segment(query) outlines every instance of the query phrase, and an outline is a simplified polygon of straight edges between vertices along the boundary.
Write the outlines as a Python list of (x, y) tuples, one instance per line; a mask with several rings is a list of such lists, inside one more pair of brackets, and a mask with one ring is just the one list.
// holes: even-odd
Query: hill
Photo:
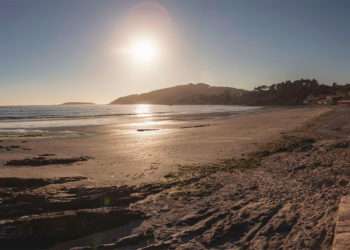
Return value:
[(256, 105), (260, 106), (267, 105), (292, 105), (315, 104), (335, 104), (338, 100), (350, 99), (350, 84), (340, 85), (335, 83), (329, 84), (320, 84), (316, 79), (301, 79), (294, 81), (286, 81), (269, 85), (261, 85), (250, 91), (228, 87), (214, 87), (203, 83), (182, 85), (158, 90), (142, 94), (125, 96), (115, 100), (110, 104), (142, 104), (140, 103), (151, 104), (179, 105), (188, 104), (209, 104), (213, 105), (217, 104), (230, 105)]
[(335, 83), (331, 84), (321, 84), (315, 79), (301, 79), (294, 81), (286, 81), (270, 85), (262, 85), (249, 92), (240, 99), (239, 102), (246, 105), (291, 105), (314, 104), (333, 104), (342, 99), (348, 99), (350, 92), (350, 84), (343, 85), (339, 85)]
[(157, 90), (151, 92), (140, 94), (131, 95), (119, 98), (111, 102), (111, 104), (160, 104), (172, 105), (179, 104), (177, 105), (192, 104), (223, 104), (242, 95), (247, 91), (243, 90), (229, 87), (217, 87), (211, 86), (207, 84), (201, 83), (195, 84), (191, 83), (184, 85), (180, 85), (173, 87)]

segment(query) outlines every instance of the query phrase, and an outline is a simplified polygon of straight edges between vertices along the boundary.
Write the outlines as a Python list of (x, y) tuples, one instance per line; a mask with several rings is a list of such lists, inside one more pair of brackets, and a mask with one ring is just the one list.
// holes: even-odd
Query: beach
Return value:
[(336, 213), (341, 195), (346, 194), (350, 178), (348, 172), (349, 125), (347, 119), (350, 111), (346, 108), (312, 107), (271, 108), (232, 116), (215, 115), (181, 116), (159, 123), (139, 123), (121, 130), (112, 125), (78, 127), (79, 136), (38, 138), (2, 140), (1, 169), (0, 185), (2, 196), (0, 233), (4, 244), (7, 248), (22, 246), (19, 240), (26, 243), (27, 249), (138, 249), (278, 249), (330, 249), (332, 244)]
[[(84, 126), (56, 128), (51, 128), (50, 136), (42, 136), (11, 138), (11, 140), (2, 139), (1, 145), (9, 150), (2, 150), (0, 160), (0, 175), (4, 177), (14, 177), (48, 178), (74, 176), (82, 176), (87, 177), (91, 184), (106, 185), (138, 184), (143, 182), (158, 181), (169, 172), (175, 171), (178, 166), (187, 165), (197, 165), (215, 163), (253, 151), (268, 141), (278, 138), (282, 133), (295, 128), (326, 111), (328, 108), (265, 108), (267, 109), (235, 114), (220, 113), (179, 115), (168, 117), (160, 117), (154, 118), (146, 116), (130, 123), (99, 125), (101, 126)], [(51, 159), (58, 159), (88, 157), (88, 161), (79, 161), (67, 167), (63, 164), (52, 164), (38, 168), (29, 166), (21, 167), (12, 167), (5, 166), (7, 161), (29, 159), (42, 156)], [(70, 131), (67, 136), (61, 136), (60, 131)]]

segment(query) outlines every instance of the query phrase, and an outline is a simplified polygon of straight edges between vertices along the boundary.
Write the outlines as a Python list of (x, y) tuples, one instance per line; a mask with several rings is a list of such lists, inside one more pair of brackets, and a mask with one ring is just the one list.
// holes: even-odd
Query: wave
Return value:
[(146, 113), (142, 114), (134, 113), (127, 113), (119, 114), (121, 113), (109, 114), (104, 114), (84, 115), (44, 115), (24, 116), (0, 116), (0, 121), (23, 120), (44, 120), (51, 119), (49, 120), (59, 119), (57, 120), (66, 119), (78, 119), (99, 118), (117, 117), (122, 116), (129, 116), (150, 115), (157, 115), (172, 114), (169, 112), (153, 112), (151, 113)]
[(161, 105), (115, 105), (111, 106), (97, 105), (86, 107), (79, 106), (77, 107), (69, 106), (35, 106), (9, 107), (0, 109), (0, 129), (30, 129), (56, 127), (68, 127), (111, 124), (121, 124), (133, 122), (136, 120), (151, 117), (155, 118), (172, 117), (179, 115), (216, 114), (223, 114), (228, 115), (236, 113), (247, 112), (255, 110), (260, 107), (229, 106), (211, 105), (186, 105), (179, 106), (175, 105), (171, 106)]

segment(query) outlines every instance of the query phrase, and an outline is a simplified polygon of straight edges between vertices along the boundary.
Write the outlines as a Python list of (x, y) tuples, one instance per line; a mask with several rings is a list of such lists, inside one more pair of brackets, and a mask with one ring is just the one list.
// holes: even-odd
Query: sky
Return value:
[[(193, 82), (204, 82), (212, 85), (251, 89), (258, 85), (302, 78), (315, 78), (324, 83), (337, 82), (341, 84), (349, 82), (350, 48), (350, 30), (347, 26), (350, 22), (350, 1), (306, 0), (283, 1), (279, 0), (158, 0), (151, 1), (123, 0), (0, 0), (0, 105), (22, 105), (55, 104), (70, 101), (89, 101), (97, 103), (108, 103), (118, 97)], [(136, 44), (142, 43), (141, 49), (135, 49)], [(151, 45), (144, 45), (146, 41), (151, 41)]]

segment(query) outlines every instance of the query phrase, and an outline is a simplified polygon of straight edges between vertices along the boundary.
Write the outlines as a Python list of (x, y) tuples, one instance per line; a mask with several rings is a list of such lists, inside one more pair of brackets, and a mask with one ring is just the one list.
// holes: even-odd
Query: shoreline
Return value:
[[(79, 246), (79, 249), (93, 249), (96, 245), (101, 249), (174, 249), (178, 247), (185, 249), (229, 248), (233, 247), (271, 249), (281, 246), (292, 249), (330, 249), (335, 221), (334, 219), (340, 195), (346, 193), (350, 179), (344, 163), (349, 162), (350, 156), (348, 149), (350, 142), (348, 137), (340, 139), (332, 133), (326, 132), (335, 130), (338, 134), (350, 132), (350, 127), (344, 119), (350, 111), (346, 109), (335, 109), (326, 113), (320, 114), (294, 128), (268, 140), (246, 153), (230, 157), (223, 161), (183, 166), (177, 168), (165, 175), (163, 181), (124, 186), (100, 186), (83, 184), (86, 177), (29, 179), (25, 180), (0, 178), (0, 187), (6, 206), (0, 206), (2, 218), (0, 231), (9, 233), (2, 240), (10, 250), (19, 239), (35, 249), (72, 249)], [(41, 238), (40, 242), (32, 240), (31, 233)], [(62, 231), (57, 228), (57, 222), (67, 230)], [(88, 226), (81, 230), (74, 230), (81, 227), (83, 223)], [(22, 199), (30, 202), (21, 204)], [(42, 228), (51, 228), (48, 232)]]
[(0, 120), (0, 139), (37, 138), (57, 137), (82, 136), (83, 134), (79, 133), (79, 131), (90, 130), (96, 130), (100, 127), (108, 129), (109, 126), (118, 127), (127, 127), (128, 125), (139, 124), (150, 121), (156, 124), (164, 122), (189, 122), (197, 120), (212, 119), (224, 119), (231, 116), (233, 116), (263, 111), (267, 109), (263, 107), (251, 107), (251, 110), (224, 111), (196, 113), (175, 113), (159, 112), (147, 114), (139, 114), (135, 113), (125, 114), (110, 114), (91, 116), (67, 117), (51, 117), (32, 119), (24, 118), (5, 120)]
[[(0, 154), (0, 175), (5, 177), (46, 178), (77, 176), (86, 176), (91, 183), (98, 185), (109, 185), (138, 184), (142, 182), (158, 181), (169, 172), (173, 171), (180, 165), (198, 165), (217, 162), (232, 157), (238, 157), (242, 154), (250, 152), (267, 141), (277, 137), (282, 133), (301, 125), (306, 121), (328, 110), (328, 108), (275, 108), (230, 116), (202, 115), (177, 117), (172, 120), (155, 120), (151, 117), (143, 118), (139, 122), (123, 125), (88, 126), (74, 128), (68, 136), (56, 137), (46, 137), (22, 138), (7, 140), (1, 139), (3, 148)], [(41, 167), (38, 174), (38, 168), (24, 167), (18, 168), (4, 167), (7, 161), (33, 159), (47, 155), (47, 160), (53, 159), (68, 158), (90, 157), (89, 161), (66, 166), (53, 165)], [(53, 129), (55, 134), (62, 130)]]

